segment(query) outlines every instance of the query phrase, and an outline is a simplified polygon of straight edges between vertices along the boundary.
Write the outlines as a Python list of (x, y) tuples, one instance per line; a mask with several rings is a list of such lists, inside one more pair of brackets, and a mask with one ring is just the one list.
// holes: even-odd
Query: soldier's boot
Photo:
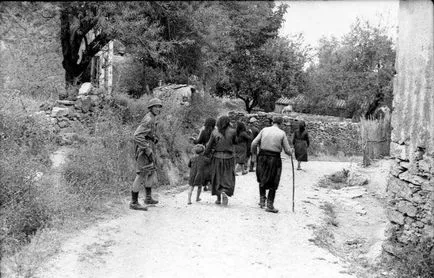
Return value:
[(146, 197), (144, 201), (145, 204), (154, 205), (154, 204), (158, 204), (160, 202), (158, 201), (153, 199), (152, 196), (152, 188), (148, 187), (144, 188), (146, 189)]
[(260, 196), (260, 200), (259, 204), (260, 208), (264, 208), (266, 204), (266, 196)]
[(136, 192), (132, 191), (132, 199), (129, 205), (129, 208), (135, 210), (142, 210), (147, 211), (147, 207), (146, 206), (142, 206), (138, 201), (138, 192)]
[(277, 210), (274, 206), (274, 202), (275, 194), (276, 190), (272, 189), (270, 189), (268, 195), (266, 212), (278, 213), (278, 208)]

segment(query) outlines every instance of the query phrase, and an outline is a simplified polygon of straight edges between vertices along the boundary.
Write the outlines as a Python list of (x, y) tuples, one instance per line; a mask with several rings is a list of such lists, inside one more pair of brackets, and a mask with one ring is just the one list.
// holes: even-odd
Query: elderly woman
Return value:
[(230, 121), (228, 116), (221, 116), (217, 121), (217, 130), (213, 131), (205, 149), (205, 155), (209, 155), (213, 149), (214, 153), (211, 160), (211, 175), (212, 195), (217, 196), (216, 204), (228, 205), (228, 196), (233, 196), (235, 185), (235, 169), (234, 148), (236, 137), (236, 131), (230, 125)]
[[(190, 138), (195, 145), (200, 144), (205, 146), (208, 142), (211, 136), (212, 131), (215, 129), (216, 120), (212, 118), (207, 118), (205, 121), (204, 125), (201, 129), (197, 139), (193, 137), (191, 138)], [(203, 179), (203, 183), (204, 191), (208, 191), (208, 184), (211, 180), (211, 171), (210, 167), (211, 155), (207, 155), (204, 159), (203, 163), (201, 165), (200, 169), (197, 170), (202, 173)]]
[(298, 164), (297, 170), (302, 170), (301, 167), (301, 162), (307, 162), (308, 160), (307, 148), (308, 148), (310, 143), (308, 134), (306, 130), (306, 125), (304, 121), (299, 122), (299, 127), (294, 134), (292, 143), (294, 147), (296, 160), (297, 160)]
[(236, 155), (236, 162), (240, 167), (243, 175), (247, 174), (248, 172), (246, 168), (246, 164), (248, 159), (248, 155), (250, 154), (250, 150), (248, 150), (248, 148), (252, 139), (252, 137), (247, 131), (245, 124), (243, 122), (239, 122), (237, 123), (236, 134), (236, 143), (235, 147)]

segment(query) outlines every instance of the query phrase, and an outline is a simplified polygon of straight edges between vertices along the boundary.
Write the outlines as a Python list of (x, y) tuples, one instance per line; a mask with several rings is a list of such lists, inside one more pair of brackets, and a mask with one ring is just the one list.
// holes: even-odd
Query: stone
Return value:
[(418, 209), (409, 202), (407, 201), (401, 201), (397, 204), (397, 208), (400, 212), (404, 213), (409, 216), (412, 217), (416, 216), (417, 210)]
[(424, 223), (420, 221), (416, 221), (415, 224), (415, 226), (419, 228), (422, 228), (426, 225)]
[(398, 158), (402, 160), (409, 160), (409, 150), (408, 146), (404, 145), (400, 145), (394, 142), (391, 142), (390, 147), (390, 156), (396, 158)]
[(418, 166), (419, 170), (423, 171), (424, 172), (430, 173), (432, 168), (433, 168), (433, 163), (431, 159), (431, 163), (428, 159), (421, 160), (418, 162)]
[(100, 105), (98, 104), (102, 101), (101, 100), (97, 95), (91, 95), (90, 97), (92, 105), (96, 105), (94, 106)]
[(65, 120), (60, 121), (58, 122), (58, 126), (61, 128), (64, 128), (70, 126), (70, 125), (69, 121)]
[(68, 108), (58, 107), (54, 107), (51, 114), (51, 117), (58, 117), (56, 118), (66, 116), (69, 114), (69, 110)]
[(92, 103), (91, 104), (91, 99), (88, 97), (83, 97), (85, 98), (81, 98), (82, 106), (81, 108), (84, 113), (86, 113), (90, 110)]
[(53, 124), (57, 124), (58, 121), (57, 118), (50, 118), (51, 123)]
[(74, 103), (74, 108), (78, 109), (79, 110), (83, 109), (82, 108), (82, 101), (80, 97), (79, 99), (77, 99)]
[(79, 90), (79, 95), (87, 95), (91, 93), (93, 87), (91, 83), (90, 82), (86, 82), (82, 84)]
[(61, 105), (70, 106), (74, 105), (75, 102), (70, 100), (57, 100), (56, 103)]
[(397, 243), (393, 243), (388, 240), (382, 244), (382, 246), (383, 250), (395, 256), (401, 256), (402, 254), (402, 247)]
[(400, 197), (401, 197), (407, 200), (411, 200), (412, 194), (413, 192), (408, 183), (404, 181), (394, 177), (391, 177), (388, 183), (387, 191), (389, 191), (396, 194)]
[(389, 220), (393, 223), (398, 223), (396, 224), (404, 225), (404, 216), (398, 211), (394, 210), (390, 208), (387, 211), (387, 215)]
[[(421, 189), (425, 191), (434, 191), (434, 180), (427, 180), (423, 182), (421, 186)], [(433, 179), (432, 177), (431, 179)]]
[(352, 171), (349, 176), (347, 182), (349, 186), (361, 186), (366, 185), (370, 182), (369, 181), (367, 177), (360, 174)]
[(400, 166), (406, 169), (409, 169), (410, 167), (410, 162), (402, 161), (401, 163), (400, 161)]

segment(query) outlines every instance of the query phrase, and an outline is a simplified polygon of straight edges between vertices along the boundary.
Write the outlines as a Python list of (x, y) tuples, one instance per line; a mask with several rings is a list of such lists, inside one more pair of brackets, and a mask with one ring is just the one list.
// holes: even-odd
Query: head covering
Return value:
[(241, 132), (246, 131), (246, 127), (244, 123), (240, 121), (236, 123), (238, 124), (237, 125), (236, 130), (238, 136)]
[(219, 117), (216, 124), (219, 132), (224, 136), (225, 135), (225, 131), (228, 126), (229, 126), (230, 122), (230, 120), (228, 116), (223, 116)]
[(299, 131), (301, 132), (305, 131), (306, 124), (302, 119), (299, 123)]
[(282, 124), (283, 122), (283, 118), (280, 116), (274, 116), (273, 119), (273, 125), (274, 123), (278, 124)]
[(205, 128), (214, 129), (214, 128), (216, 124), (216, 120), (213, 118), (207, 118), (205, 121), (205, 125), (204, 123)]
[(200, 144), (198, 144), (194, 146), (193, 151), (197, 154), (202, 154), (200, 153), (204, 152), (205, 148), (204, 145)]
[(158, 98), (153, 98), (149, 101), (148, 105), (148, 109), (149, 109), (154, 106), (158, 106), (162, 107), (163, 105), (162, 106), (162, 101)]

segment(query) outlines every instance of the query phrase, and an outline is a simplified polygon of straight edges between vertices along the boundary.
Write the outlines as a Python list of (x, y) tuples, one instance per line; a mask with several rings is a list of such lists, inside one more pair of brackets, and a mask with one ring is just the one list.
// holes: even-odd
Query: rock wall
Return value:
[[(359, 123), (354, 123), (350, 121), (341, 121), (338, 117), (310, 115), (295, 113), (283, 116), (284, 123), (283, 128), (287, 134), (289, 140), (291, 144), (293, 134), (302, 118), (305, 121), (311, 144), (308, 150), (310, 155), (339, 155), (343, 156), (362, 155), (362, 148), (360, 142), (360, 127)], [(246, 114), (238, 112), (231, 112), (228, 114), (232, 122), (241, 121), (248, 125), (253, 125), (260, 129), (270, 125), (272, 117), (276, 115), (282, 116), (282, 114), (272, 113), (264, 113), (260, 112), (256, 114)]]
[(386, 251), (399, 256), (401, 247), (411, 244), (417, 244), (423, 240), (433, 239), (434, 234), (433, 220), (434, 154), (434, 65), (433, 61), (434, 45), (434, 9), (433, 2), (429, 0), (411, 1), (401, 1), (399, 11), (399, 34), (397, 58), (396, 62), (397, 74), (394, 81), (394, 109), (392, 115), (392, 129), (391, 156), (396, 159), (391, 172), (387, 190), (389, 197), (388, 217), (390, 221), (387, 233), (389, 240), (382, 246)]

